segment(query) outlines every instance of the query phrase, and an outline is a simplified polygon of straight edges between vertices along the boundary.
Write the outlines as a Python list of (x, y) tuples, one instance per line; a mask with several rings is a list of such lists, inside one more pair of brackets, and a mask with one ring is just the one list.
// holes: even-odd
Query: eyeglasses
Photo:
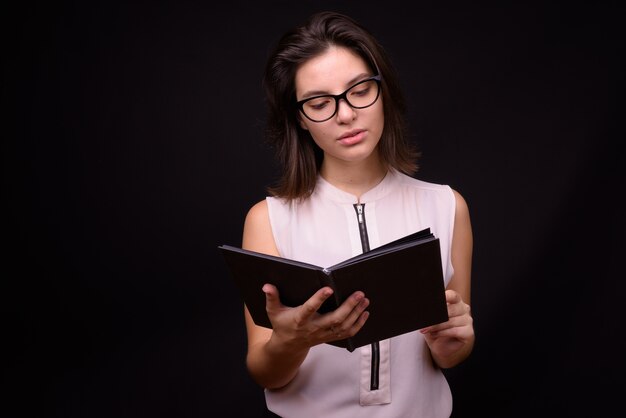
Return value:
[(342, 93), (338, 95), (323, 95), (311, 97), (295, 103), (297, 107), (305, 117), (314, 122), (323, 122), (329, 120), (337, 113), (339, 105), (339, 100), (344, 99), (349, 106), (356, 109), (362, 109), (373, 105), (377, 100), (380, 94), (381, 84), (381, 76), (377, 75), (361, 81), (352, 86)]

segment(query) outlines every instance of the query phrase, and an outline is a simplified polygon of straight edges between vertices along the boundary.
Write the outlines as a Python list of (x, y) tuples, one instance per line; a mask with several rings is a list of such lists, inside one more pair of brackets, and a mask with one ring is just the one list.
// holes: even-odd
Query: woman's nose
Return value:
[(353, 120), (356, 115), (356, 110), (349, 105), (344, 99), (340, 99), (337, 104), (338, 107), (337, 111), (337, 115), (338, 121), (343, 122), (348, 122)]

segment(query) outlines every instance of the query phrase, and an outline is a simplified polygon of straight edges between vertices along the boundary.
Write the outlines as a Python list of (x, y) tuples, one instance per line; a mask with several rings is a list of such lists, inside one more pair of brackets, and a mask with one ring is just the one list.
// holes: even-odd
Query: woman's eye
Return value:
[(367, 95), (369, 93), (370, 87), (359, 90), (353, 92), (353, 95), (362, 96)]
[(308, 103), (309, 107), (310, 107), (315, 110), (319, 110), (322, 109), (327, 106), (330, 101), (328, 100), (316, 100)]

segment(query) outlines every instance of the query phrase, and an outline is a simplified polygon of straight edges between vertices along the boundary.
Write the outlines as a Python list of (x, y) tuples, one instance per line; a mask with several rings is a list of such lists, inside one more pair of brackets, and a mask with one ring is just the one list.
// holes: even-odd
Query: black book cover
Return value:
[(324, 313), (334, 310), (348, 297), (357, 290), (363, 291), (370, 302), (368, 309), (370, 315), (362, 329), (354, 337), (327, 343), (351, 351), (365, 345), (448, 320), (439, 241), (427, 228), (326, 268), (294, 260), (264, 254), (227, 245), (217, 247), (221, 252), (244, 302), (257, 326), (272, 328), (265, 309), (265, 296), (261, 288), (266, 282), (275, 285), (278, 289), (281, 301), (284, 305), (293, 307), (301, 305), (323, 286), (330, 286), (335, 292), (317, 312)]

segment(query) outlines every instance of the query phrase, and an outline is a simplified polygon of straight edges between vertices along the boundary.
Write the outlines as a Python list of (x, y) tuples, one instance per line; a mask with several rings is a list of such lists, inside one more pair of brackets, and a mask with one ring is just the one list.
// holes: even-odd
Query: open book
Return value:
[(448, 320), (439, 240), (427, 228), (326, 268), (294, 260), (263, 254), (227, 245), (218, 246), (222, 254), (243, 300), (256, 324), (263, 327), (272, 328), (266, 312), (266, 302), (262, 287), (266, 282), (277, 286), (282, 304), (292, 307), (301, 305), (323, 286), (330, 286), (334, 291), (333, 296), (327, 299), (317, 312), (324, 313), (334, 310), (354, 292), (361, 290), (370, 301), (368, 308), (370, 315), (362, 329), (354, 337), (327, 343), (352, 351), (356, 348)]

